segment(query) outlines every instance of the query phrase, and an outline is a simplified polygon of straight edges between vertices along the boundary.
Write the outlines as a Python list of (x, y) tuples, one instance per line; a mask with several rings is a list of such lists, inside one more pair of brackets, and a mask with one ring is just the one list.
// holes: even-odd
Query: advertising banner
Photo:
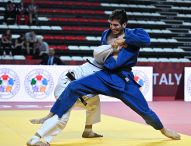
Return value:
[[(55, 101), (54, 94), (54, 89), (61, 75), (68, 70), (73, 68), (76, 66), (54, 66), (32, 65), (0, 65), (0, 102), (50, 102)], [(151, 67), (136, 67), (132, 69), (135, 77), (134, 80), (142, 86), (140, 89), (145, 97), (147, 101), (152, 101), (153, 91), (153, 77), (152, 79), (153, 73), (153, 68)], [(117, 101), (117, 99), (115, 98), (110, 98), (105, 96), (101, 96), (101, 101)]]

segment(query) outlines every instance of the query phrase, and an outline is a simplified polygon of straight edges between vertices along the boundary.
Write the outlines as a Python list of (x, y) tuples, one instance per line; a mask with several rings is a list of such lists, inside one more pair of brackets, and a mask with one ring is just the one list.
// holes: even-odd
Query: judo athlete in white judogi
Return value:
[[(75, 79), (78, 79), (91, 74), (98, 71), (102, 68), (102, 65), (97, 62), (104, 62), (104, 61), (113, 51), (111, 45), (101, 45), (103, 46), (95, 47), (94, 51), (94, 55), (96, 58), (96, 60), (92, 60), (80, 66), (74, 68), (65, 73), (59, 80), (54, 92), (54, 94), (56, 98), (60, 96), (60, 95), (71, 81), (67, 75), (69, 73), (75, 77)], [(33, 119), (30, 121), (34, 124), (42, 124), (42, 126), (38, 129), (37, 134), (46, 142), (44, 143), (49, 143), (52, 141), (53, 137), (60, 133), (65, 127), (69, 119), (70, 113), (72, 109), (72, 108), (66, 112), (61, 118), (58, 118), (58, 116), (51, 113), (45, 117), (40, 119)], [(87, 138), (102, 137), (103, 136), (93, 132), (91, 128), (92, 128), (91, 125), (96, 124), (94, 123), (100, 122), (100, 100), (98, 95), (88, 95), (83, 97), (84, 101), (88, 104), (84, 105), (80, 100), (77, 100), (74, 106), (76, 107), (80, 107), (86, 109), (86, 126), (84, 131), (82, 135), (82, 137)], [(38, 137), (34, 136), (28, 141), (27, 145), (34, 146), (38, 146), (43, 144)]]

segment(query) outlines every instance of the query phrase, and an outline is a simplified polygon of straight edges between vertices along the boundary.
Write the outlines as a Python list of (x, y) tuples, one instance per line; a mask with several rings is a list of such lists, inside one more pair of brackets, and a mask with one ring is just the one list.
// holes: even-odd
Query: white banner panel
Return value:
[[(61, 74), (69, 69), (70, 69), (76, 66), (54, 66), (32, 65), (1, 65), (0, 68), (0, 102), (5, 102), (9, 101), (14, 102), (43, 102), (55, 101), (53, 93), (54, 89)], [(152, 101), (153, 91), (153, 79), (152, 81), (153, 68), (151, 67), (134, 67), (133, 71), (135, 75), (135, 80), (142, 86), (141, 90), (145, 97), (147, 101)], [(118, 101), (118, 100), (114, 98), (110, 98), (105, 96), (101, 96), (101, 101)]]
[(1, 65), (0, 68), (0, 81), (2, 84), (0, 83), (0, 101), (15, 101), (38, 102), (47, 101), (45, 102), (51, 101), (55, 101), (53, 94), (53, 91), (56, 84), (60, 75), (65, 71), (75, 66), (53, 66), (33, 65)]
[(184, 70), (184, 101), (191, 101), (191, 67), (185, 67)]

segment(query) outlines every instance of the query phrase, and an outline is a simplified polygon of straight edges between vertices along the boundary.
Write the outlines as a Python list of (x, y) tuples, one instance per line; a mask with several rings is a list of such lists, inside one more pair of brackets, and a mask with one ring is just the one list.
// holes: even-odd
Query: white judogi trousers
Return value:
[[(37, 132), (45, 141), (49, 143), (52, 141), (53, 137), (60, 133), (65, 127), (69, 119), (71, 109), (67, 112), (60, 118), (59, 119), (57, 115), (55, 115), (44, 122), (40, 128)], [(86, 125), (90, 125), (100, 122), (100, 100), (98, 95), (95, 96), (91, 98), (85, 97), (82, 98), (87, 102), (87, 105), (85, 107), (80, 100), (77, 101), (74, 106), (82, 108), (86, 110)], [(74, 73), (76, 79), (89, 75), (95, 72), (100, 70), (100, 69), (94, 66), (89, 63), (86, 63), (82, 65), (77, 67), (70, 71)], [(55, 97), (59, 97), (59, 96), (64, 90), (70, 82), (70, 81), (65, 74), (68, 72), (66, 72), (59, 80), (54, 92)]]
[[(90, 61), (97, 66), (95, 66), (89, 63), (86, 63), (71, 70), (69, 71), (74, 73), (76, 79), (78, 79), (82, 77), (87, 76), (94, 73), (95, 72), (99, 71), (102, 66), (103, 65), (99, 65), (102, 64), (105, 60), (113, 51), (113, 50), (110, 45), (102, 45), (94, 49), (94, 56), (95, 60)], [(60, 118), (56, 115), (46, 120), (38, 130), (37, 132), (44, 140), (45, 141), (49, 143), (52, 141), (53, 137), (60, 133), (65, 127), (69, 119), (71, 109), (67, 112)], [(86, 109), (86, 125), (91, 125), (100, 122), (100, 100), (98, 94), (93, 97), (91, 97), (94, 95), (86, 95), (88, 96), (82, 98), (87, 102), (87, 105), (85, 106), (78, 100), (75, 104), (74, 106), (80, 107)], [(54, 92), (55, 97), (59, 97), (60, 95), (64, 90), (70, 82), (70, 81), (65, 74), (67, 73), (65, 73), (59, 80)]]

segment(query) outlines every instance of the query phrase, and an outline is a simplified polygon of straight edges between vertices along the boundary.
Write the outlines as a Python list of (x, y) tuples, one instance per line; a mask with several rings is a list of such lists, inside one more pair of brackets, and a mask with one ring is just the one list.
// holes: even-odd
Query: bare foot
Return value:
[(43, 141), (39, 141), (37, 142), (33, 144), (32, 144), (28, 142), (27, 141), (27, 146), (50, 146), (50, 144), (42, 142)]
[(93, 131), (89, 132), (83, 132), (82, 137), (85, 138), (96, 138), (103, 137), (103, 135), (98, 134), (93, 132)]
[(167, 137), (175, 140), (180, 140), (181, 138), (181, 137), (177, 132), (164, 128), (162, 130), (161, 128), (161, 133)]
[(50, 144), (40, 141), (41, 140), (36, 138), (31, 138), (27, 143), (26, 142), (27, 146), (50, 146)]
[(33, 124), (43, 124), (46, 119), (42, 118), (40, 119), (32, 119), (29, 121)]

